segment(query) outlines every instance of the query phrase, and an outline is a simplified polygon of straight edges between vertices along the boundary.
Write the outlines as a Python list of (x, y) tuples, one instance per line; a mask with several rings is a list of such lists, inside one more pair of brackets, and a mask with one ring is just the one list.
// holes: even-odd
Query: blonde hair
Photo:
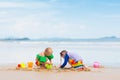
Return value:
[(53, 52), (52, 48), (49, 47), (45, 49), (45, 52), (48, 53), (53, 53)]

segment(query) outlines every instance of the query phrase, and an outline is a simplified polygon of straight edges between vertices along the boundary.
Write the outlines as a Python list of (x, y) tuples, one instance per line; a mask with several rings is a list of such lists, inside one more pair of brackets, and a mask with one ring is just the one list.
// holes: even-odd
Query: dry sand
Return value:
[(49, 70), (42, 70), (36, 69), (32, 71), (22, 70), (16, 70), (12, 68), (0, 68), (0, 80), (120, 80), (120, 68), (101, 68), (97, 69), (91, 68), (91, 71), (77, 71), (72, 69), (68, 70), (69, 69), (61, 70), (57, 69)]

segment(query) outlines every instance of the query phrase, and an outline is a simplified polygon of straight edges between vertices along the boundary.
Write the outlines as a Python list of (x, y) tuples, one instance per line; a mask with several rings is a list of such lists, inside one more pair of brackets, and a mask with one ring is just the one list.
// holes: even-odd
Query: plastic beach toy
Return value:
[(52, 69), (52, 64), (45, 64), (46, 69)]
[(98, 62), (94, 62), (93, 65), (94, 68), (100, 68), (100, 63)]
[(21, 64), (21, 68), (26, 68), (26, 67), (25, 63), (21, 63), (20, 66)]
[(40, 66), (40, 62), (38, 61), (37, 61), (34, 63), (38, 66)]
[(21, 66), (21, 64), (18, 64), (18, 68), (22, 67)]
[(28, 62), (28, 68), (31, 69), (33, 68), (33, 62)]
[(19, 64), (18, 64), (16, 69), (22, 69), (26, 68), (26, 64), (25, 63), (21, 63)]

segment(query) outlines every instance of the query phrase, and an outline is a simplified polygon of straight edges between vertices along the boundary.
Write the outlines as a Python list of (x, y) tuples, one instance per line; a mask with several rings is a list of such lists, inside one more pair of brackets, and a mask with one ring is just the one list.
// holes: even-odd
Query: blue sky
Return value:
[(39, 38), (49, 38), (53, 37), (72, 38), (95, 38), (114, 35), (115, 36), (120, 37), (120, 0), (0, 0), (0, 38), (11, 37), (20, 37)]

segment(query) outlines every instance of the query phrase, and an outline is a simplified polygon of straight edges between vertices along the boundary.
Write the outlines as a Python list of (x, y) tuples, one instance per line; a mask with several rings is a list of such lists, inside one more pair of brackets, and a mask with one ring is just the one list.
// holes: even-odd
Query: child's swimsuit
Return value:
[(50, 60), (54, 58), (53, 54), (52, 54), (48, 56), (40, 56), (38, 53), (36, 57), (37, 58), (39, 62), (44, 63), (47, 61), (47, 58)]
[(64, 68), (68, 61), (69, 61), (69, 57), (67, 53), (64, 58), (64, 62), (61, 66), (61, 68)]
[(46, 57), (50, 60), (54, 58), (53, 54), (52, 54), (48, 56), (44, 56)]
[(40, 56), (38, 53), (36, 57), (40, 63), (45, 63), (47, 61), (47, 57), (43, 56)]
[(61, 67), (62, 68), (64, 68), (67, 63), (68, 61), (69, 63), (72, 67), (77, 68), (83, 66), (82, 62), (82, 58), (80, 56), (75, 53), (70, 53), (69, 52), (65, 55), (64, 59), (64, 62)]

